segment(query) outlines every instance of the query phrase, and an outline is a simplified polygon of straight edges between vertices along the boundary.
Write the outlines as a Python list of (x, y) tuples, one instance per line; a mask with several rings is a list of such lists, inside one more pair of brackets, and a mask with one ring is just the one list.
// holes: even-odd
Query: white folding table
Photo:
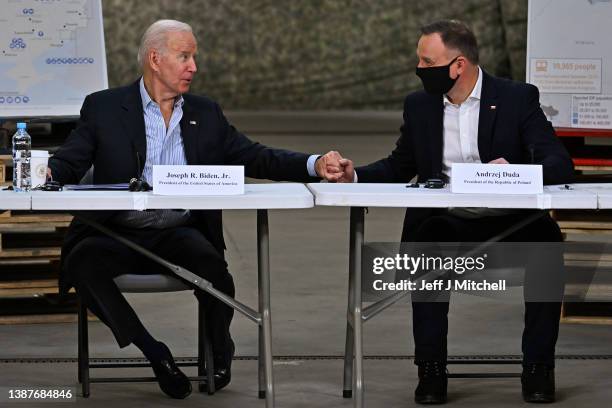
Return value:
[(586, 183), (584, 184), (576, 184), (572, 186), (579, 191), (588, 191), (592, 193), (596, 193), (598, 198), (598, 209), (612, 209), (612, 183)]
[[(362, 327), (363, 323), (388, 307), (399, 298), (389, 297), (365, 308), (362, 307), (361, 269), (362, 247), (364, 240), (364, 207), (422, 207), (437, 208), (460, 207), (474, 207), (520, 209), (596, 209), (598, 205), (597, 193), (588, 190), (576, 189), (571, 185), (545, 186), (543, 194), (524, 195), (502, 194), (452, 194), (448, 187), (440, 189), (407, 188), (406, 184), (378, 183), (355, 183), (349, 184), (315, 183), (306, 185), (315, 196), (315, 206), (341, 206), (350, 207), (349, 285), (343, 397), (353, 397), (355, 407), (363, 407), (363, 356)], [(521, 226), (529, 223), (541, 215), (536, 213), (534, 217), (527, 217)]]
[(17, 193), (10, 191), (6, 190), (2, 190), (0, 193), (0, 210), (31, 210), (31, 194), (23, 192)]
[[(54, 192), (34, 191), (29, 194), (23, 194), (23, 199), (31, 197), (31, 210), (79, 211), (86, 210), (133, 210), (162, 209), (166, 208), (199, 210), (214, 209), (226, 210), (239, 209), (250, 209), (257, 210), (258, 286), (259, 311), (256, 311), (234, 300), (230, 305), (258, 325), (259, 329), (259, 396), (266, 399), (266, 407), (274, 407), (274, 391), (272, 362), (270, 299), (269, 242), (268, 209), (293, 209), (313, 207), (313, 196), (303, 184), (293, 183), (272, 183), (270, 184), (246, 184), (244, 195), (210, 196), (165, 196), (155, 195), (149, 192), (107, 191), (66, 191)], [(0, 206), (6, 209), (6, 204), (17, 205), (20, 201), (17, 193), (2, 192), (0, 196)]]

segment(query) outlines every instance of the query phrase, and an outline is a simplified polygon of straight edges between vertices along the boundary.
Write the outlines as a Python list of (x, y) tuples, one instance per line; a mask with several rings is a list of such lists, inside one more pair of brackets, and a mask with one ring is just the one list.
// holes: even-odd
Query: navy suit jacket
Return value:
[[(483, 163), (502, 157), (512, 164), (528, 164), (533, 163), (543, 165), (544, 184), (559, 184), (571, 182), (574, 174), (573, 163), (567, 151), (556, 136), (551, 124), (546, 118), (540, 107), (538, 89), (533, 85), (494, 77), (483, 71), (483, 78), (479, 113), (478, 140), (479, 155)], [(359, 182), (387, 182), (400, 183), (409, 182), (414, 176), (418, 176), (418, 182), (424, 182), (430, 178), (441, 178), (443, 158), (443, 119), (444, 107), (442, 97), (419, 91), (409, 95), (405, 98), (401, 134), (392, 153), (386, 158), (356, 169)], [(437, 212), (431, 209), (407, 209), (401, 241), (412, 241), (418, 225), (426, 218)]]
[[(146, 139), (143, 109), (138, 81), (128, 86), (96, 92), (85, 98), (77, 126), (49, 162), (53, 178), (63, 184), (77, 184), (93, 164), (94, 170), (94, 184), (125, 183), (142, 172), (146, 159)], [(309, 155), (285, 150), (270, 148), (252, 141), (229, 124), (218, 104), (206, 97), (184, 94), (183, 114), (180, 125), (188, 165), (244, 165), (246, 177), (303, 182), (311, 182), (320, 180), (308, 175), (306, 163)], [(222, 216), (219, 210), (192, 211), (196, 226), (221, 254), (225, 248), (222, 231)], [(93, 231), (90, 227), (75, 219), (68, 230), (62, 250), (62, 261), (78, 242)], [(117, 212), (111, 211), (88, 212), (87, 216), (101, 223), (110, 219)], [(60, 280), (60, 288), (63, 292), (71, 286), (63, 271)], [(140, 168), (138, 168), (136, 150), (140, 158)]]

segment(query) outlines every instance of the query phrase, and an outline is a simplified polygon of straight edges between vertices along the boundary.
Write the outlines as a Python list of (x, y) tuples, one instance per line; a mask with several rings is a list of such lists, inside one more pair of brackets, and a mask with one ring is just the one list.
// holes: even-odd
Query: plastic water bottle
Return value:
[(30, 162), (31, 154), (31, 138), (26, 129), (26, 123), (20, 122), (17, 125), (17, 130), (12, 139), (13, 149), (13, 185), (14, 191), (20, 192), (23, 191), (29, 191), (31, 188)]

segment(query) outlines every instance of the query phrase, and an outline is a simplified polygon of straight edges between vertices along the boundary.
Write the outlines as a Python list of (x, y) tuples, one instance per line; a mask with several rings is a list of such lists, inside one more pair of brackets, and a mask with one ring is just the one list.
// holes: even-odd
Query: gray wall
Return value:
[(314, 0), (292, 1), (261, 0), (103, 0), (105, 33), (110, 87), (125, 84), (137, 77), (136, 50), (141, 35), (148, 25), (159, 18), (175, 18), (193, 25), (199, 44), (198, 74), (192, 88), (194, 92), (207, 94), (217, 100), (227, 109), (307, 109), (401, 109), (403, 97), (409, 92), (421, 87), (413, 72), (416, 64), (415, 49), (420, 25), (442, 18), (459, 18), (471, 25), (480, 41), (482, 67), (496, 75), (525, 80), (525, 58), (527, 0), (468, 0), (460, 1), (438, 0), (419, 1), (401, 0)]

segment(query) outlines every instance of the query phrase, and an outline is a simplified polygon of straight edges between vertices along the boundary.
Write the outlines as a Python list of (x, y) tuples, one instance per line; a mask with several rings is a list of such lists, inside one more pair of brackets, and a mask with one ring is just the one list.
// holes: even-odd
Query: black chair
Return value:
[[(90, 383), (126, 382), (149, 382), (156, 381), (156, 377), (100, 377), (94, 378), (90, 377), (90, 369), (95, 368), (144, 367), (150, 367), (150, 363), (122, 362), (90, 363), (89, 358), (88, 327), (87, 309), (79, 297), (78, 314), (78, 380), (82, 387), (82, 396), (88, 398), (90, 394)], [(177, 362), (177, 366), (197, 366), (198, 377), (189, 377), (190, 381), (199, 381), (198, 388), (200, 392), (206, 391), (210, 396), (215, 393), (213, 357), (211, 344), (206, 330), (205, 311), (200, 301), (198, 299), (198, 355), (196, 363), (182, 362)], [(194, 290), (175, 277), (159, 274), (149, 275), (126, 274), (114, 279), (120, 290), (125, 293), (148, 293)], [(206, 378), (207, 386), (203, 385)]]

